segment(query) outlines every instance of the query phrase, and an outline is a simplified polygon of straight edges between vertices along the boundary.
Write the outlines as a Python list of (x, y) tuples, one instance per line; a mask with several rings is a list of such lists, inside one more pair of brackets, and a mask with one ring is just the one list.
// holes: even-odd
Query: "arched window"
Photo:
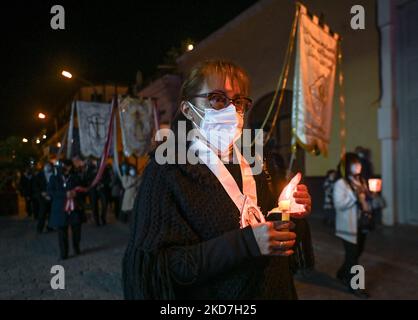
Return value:
[[(288, 168), (291, 156), (291, 133), (292, 127), (291, 123), (292, 107), (292, 96), (293, 94), (291, 90), (285, 90), (282, 104), (278, 120), (270, 141), (266, 147), (266, 152), (270, 152), (273, 151), (279, 154), (283, 159), (284, 165)], [(260, 129), (274, 97), (274, 92), (270, 92), (256, 101), (247, 118), (247, 127), (254, 129)], [(304, 173), (305, 169), (304, 160), (304, 152), (302, 149), (298, 148), (296, 159), (293, 169)], [(264, 129), (265, 135), (270, 131), (274, 117), (278, 104), (278, 99), (277, 99), (273, 110)], [(280, 97), (280, 92), (278, 96)]]

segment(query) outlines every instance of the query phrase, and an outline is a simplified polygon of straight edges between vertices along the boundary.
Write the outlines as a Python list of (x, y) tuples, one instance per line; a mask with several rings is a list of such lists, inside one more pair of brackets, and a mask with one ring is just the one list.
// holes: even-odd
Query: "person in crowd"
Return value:
[[(111, 196), (111, 182), (110, 173), (111, 169), (107, 165), (103, 172), (101, 179), (95, 187), (97, 196), (100, 203), (100, 222), (103, 226), (107, 224), (107, 216), (108, 206)], [(95, 222), (99, 221), (99, 217), (95, 215)], [(99, 210), (95, 210), (96, 214), (98, 214)]]
[(135, 199), (140, 181), (140, 176), (137, 175), (136, 167), (130, 166), (127, 175), (126, 174), (121, 177), (122, 186), (124, 190), (121, 209), (121, 221), (125, 223), (129, 221), (131, 217)]
[(370, 151), (363, 147), (359, 146), (358, 145), (355, 149), (355, 154), (359, 157), (361, 165), (362, 165), (361, 177), (367, 181), (374, 175), (373, 165), (370, 158)]
[(373, 228), (376, 228), (382, 226), (382, 213), (383, 209), (387, 207), (385, 199), (382, 194), (382, 192), (372, 192), (371, 195), (371, 203), (373, 222)]
[(80, 178), (73, 170), (73, 164), (71, 160), (64, 160), (56, 175), (51, 176), (49, 181), (47, 190), (52, 202), (51, 209), (50, 226), (58, 230), (58, 237), (60, 253), (60, 258), (64, 260), (68, 258), (68, 239), (69, 227), (71, 227), (73, 250), (76, 255), (80, 254), (81, 228), (84, 211), (81, 192), (77, 192), (76, 187), (83, 187)]
[[(93, 213), (93, 218), (96, 225), (96, 226), (100, 226), (102, 221), (100, 220), (99, 213), (99, 193), (97, 189), (97, 185), (94, 187), (90, 188), (88, 193), (90, 205), (91, 209)], [(97, 160), (91, 157), (87, 160), (85, 176), (85, 182), (90, 186), (94, 180), (97, 174), (98, 170), (97, 164)]]
[(333, 200), (333, 190), (334, 186), (337, 176), (337, 172), (334, 170), (329, 170), (326, 175), (325, 180), (323, 184), (324, 195), (323, 212), (324, 215), (323, 220), (324, 224), (331, 226), (335, 226), (335, 210)]
[(33, 168), (29, 167), (24, 170), (19, 183), (19, 190), (21, 195), (25, 200), (25, 204), (27, 217), (35, 217), (36, 207), (36, 200), (34, 196), (35, 180), (35, 176)]
[[(53, 174), (53, 168), (52, 163), (46, 162), (43, 168), (43, 170), (38, 173), (36, 177), (35, 190), (36, 198), (39, 204), (39, 216), (37, 228), (37, 232), (40, 234), (42, 233), (45, 227), (45, 223), (49, 221), (48, 220), (50, 215), (51, 207), (51, 199), (47, 192), (47, 188), (50, 178)], [(47, 231), (51, 231), (53, 229), (47, 226)]]
[[(293, 254), (296, 234), (290, 231), (291, 223), (266, 222), (265, 217), (268, 211), (277, 206), (277, 201), (269, 191), (265, 174), (251, 175), (249, 164), (241, 157), (239, 163), (230, 162), (237, 139), (241, 136), (245, 114), (252, 104), (249, 94), (249, 78), (246, 72), (234, 63), (225, 61), (205, 61), (192, 69), (182, 85), (180, 109), (173, 122), (175, 145), (185, 142), (187, 151), (202, 155), (200, 163), (159, 164), (157, 152), (151, 153), (150, 161), (146, 167), (134, 206), (130, 240), (123, 261), (123, 285), (125, 299), (296, 299), (297, 295), (289, 265), (289, 256)], [(296, 202), (304, 205), (307, 212), (291, 214), (295, 218), (303, 218), (311, 212), (311, 200), (306, 186), (299, 185), (294, 195)], [(184, 137), (195, 128), (200, 134), (201, 139), (184, 142), (177, 133), (180, 127), (187, 128)], [(206, 155), (214, 161), (208, 161)]]
[(345, 253), (345, 259), (342, 265), (337, 272), (337, 277), (352, 293), (361, 298), (367, 298), (368, 294), (365, 289), (353, 289), (351, 286), (351, 268), (359, 263), (359, 259), (364, 250), (367, 234), (370, 229), (371, 217), (370, 196), (367, 183), (361, 176), (362, 166), (359, 157), (354, 153), (347, 153), (339, 163), (337, 171), (338, 175), (337, 180), (334, 186), (333, 195), (334, 206), (336, 211), (336, 236), (342, 240)]
[(114, 170), (110, 169), (109, 171), (110, 175), (111, 187), (111, 198), (110, 200), (113, 207), (114, 214), (116, 219), (119, 219), (121, 208), (122, 185), (117, 173)]
[[(72, 157), (73, 167), (73, 173), (78, 176), (79, 181), (80, 180), (81, 184), (88, 187), (90, 180), (89, 182), (90, 177), (87, 175), (91, 172), (88, 172), (88, 167), (87, 162), (83, 157), (79, 155), (76, 155)], [(87, 206), (87, 201), (89, 194), (89, 192), (83, 192), (85, 193), (80, 193), (79, 198), (80, 198), (84, 208), (88, 207)], [(83, 223), (87, 222), (87, 216), (85, 212), (82, 216), (83, 220)]]

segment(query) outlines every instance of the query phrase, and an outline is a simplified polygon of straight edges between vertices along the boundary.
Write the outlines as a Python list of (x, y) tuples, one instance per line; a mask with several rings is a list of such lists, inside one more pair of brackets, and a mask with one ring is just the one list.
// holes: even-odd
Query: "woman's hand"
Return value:
[(305, 208), (306, 212), (298, 213), (292, 213), (292, 218), (301, 219), (306, 217), (310, 215), (311, 211), (311, 197), (309, 193), (308, 189), (306, 185), (300, 184), (301, 185), (297, 185), (297, 189), (293, 196), (297, 204), (300, 204), (305, 206)]
[(253, 233), (256, 241), (260, 250), (261, 254), (265, 256), (288, 256), (293, 255), (294, 251), (290, 249), (295, 245), (296, 234), (288, 231), (291, 227), (291, 223), (280, 224), (273, 222), (264, 223), (252, 226)]
[(362, 208), (362, 210), (367, 212), (370, 211), (370, 207), (366, 199), (366, 194), (362, 192), (358, 196), (360, 204)]

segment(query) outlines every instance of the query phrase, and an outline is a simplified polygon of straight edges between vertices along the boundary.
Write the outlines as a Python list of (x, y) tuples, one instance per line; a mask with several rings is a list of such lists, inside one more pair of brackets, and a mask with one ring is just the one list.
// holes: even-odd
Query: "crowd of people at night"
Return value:
[[(113, 212), (114, 218), (124, 223), (129, 221), (133, 207), (136, 194), (140, 181), (140, 177), (137, 173), (136, 167), (127, 163), (122, 163), (119, 169), (119, 173), (110, 165), (106, 166), (98, 183), (91, 186), (98, 173), (98, 161), (93, 158), (83, 159), (77, 155), (70, 160), (66, 159), (36, 164), (33, 160), (21, 174), (18, 189), (25, 202), (25, 207), (27, 218), (31, 218), (37, 221), (37, 230), (39, 234), (57, 231), (59, 247), (59, 259), (67, 259), (69, 255), (68, 240), (69, 228), (71, 228), (73, 251), (75, 255), (80, 254), (81, 227), (84, 222), (92, 222), (98, 227), (106, 225), (109, 218), (109, 211)], [(79, 187), (79, 192), (73, 191)]]

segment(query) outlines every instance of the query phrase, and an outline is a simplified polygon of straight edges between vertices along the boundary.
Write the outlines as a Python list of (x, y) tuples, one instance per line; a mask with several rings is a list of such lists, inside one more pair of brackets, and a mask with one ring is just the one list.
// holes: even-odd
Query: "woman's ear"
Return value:
[(183, 114), (187, 119), (192, 121), (194, 120), (193, 118), (192, 111), (190, 107), (188, 102), (186, 101), (182, 101), (180, 105), (180, 109)]

